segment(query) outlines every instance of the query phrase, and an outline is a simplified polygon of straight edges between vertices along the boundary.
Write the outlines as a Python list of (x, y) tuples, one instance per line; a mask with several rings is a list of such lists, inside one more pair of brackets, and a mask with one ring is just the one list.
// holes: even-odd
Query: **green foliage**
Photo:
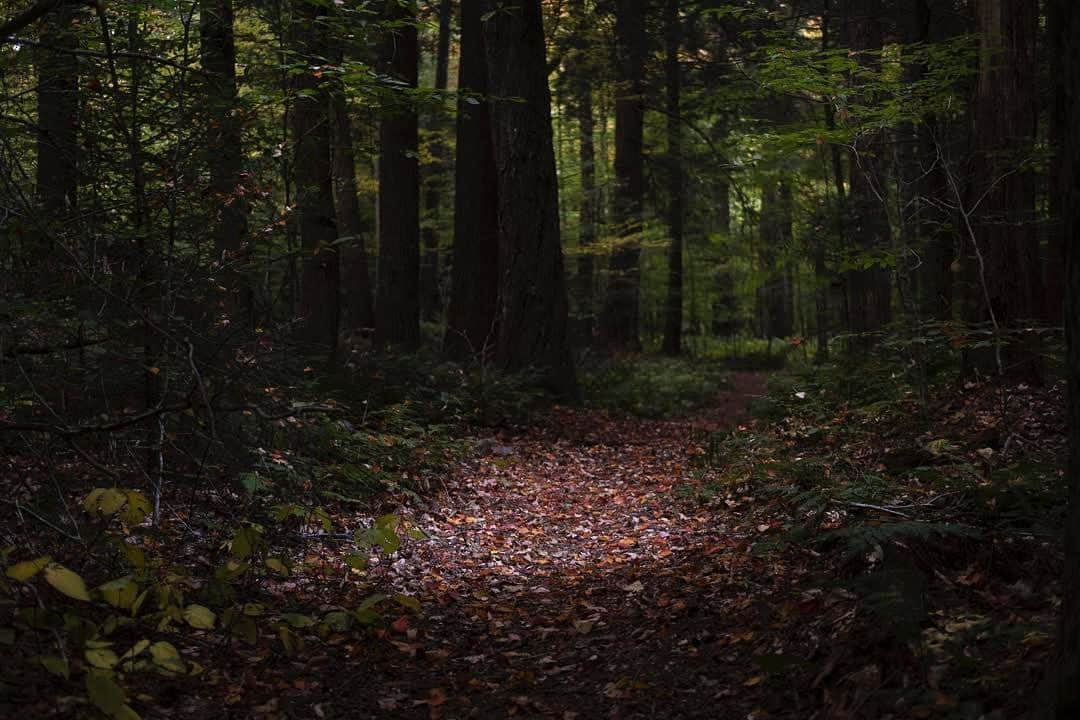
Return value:
[(586, 403), (613, 411), (646, 417), (661, 417), (684, 412), (707, 403), (723, 388), (726, 372), (718, 363), (641, 356), (584, 369), (581, 385)]

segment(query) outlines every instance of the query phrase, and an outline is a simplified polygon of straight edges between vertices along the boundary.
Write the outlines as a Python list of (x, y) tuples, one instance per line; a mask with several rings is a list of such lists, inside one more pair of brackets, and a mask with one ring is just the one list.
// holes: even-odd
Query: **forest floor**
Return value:
[(783, 606), (791, 576), (771, 573), (768, 562), (746, 557), (747, 540), (760, 532), (734, 510), (726, 517), (685, 507), (674, 490), (693, 480), (691, 464), (702, 435), (744, 420), (749, 399), (764, 394), (765, 378), (761, 374), (737, 373), (726, 392), (702, 412), (666, 421), (614, 418), (597, 411), (558, 409), (517, 437), (495, 438), (487, 455), (462, 464), (434, 499), (417, 509), (419, 524), (430, 537), (391, 565), (396, 587), (419, 598), (424, 611), (393, 626), (387, 638), (395, 651), (373, 663), (367, 649), (323, 678), (326, 708), (352, 717), (407, 718), (507, 717), (612, 718), (747, 717), (757, 703), (759, 671), (734, 645), (751, 638), (765, 613)]
[[(509, 717), (566, 720), (764, 720), (768, 718), (914, 718), (996, 720), (1025, 716), (1052, 645), (1062, 506), (1063, 408), (1061, 383), (1040, 387), (961, 383), (920, 406), (909, 391), (867, 393), (872, 402), (837, 396), (846, 375), (818, 377), (732, 372), (724, 389), (702, 407), (662, 419), (644, 419), (586, 407), (553, 407), (526, 424), (496, 431), (473, 428), (473, 452), (452, 461), (423, 493), (402, 492), (360, 505), (345, 501), (306, 529), (282, 522), (264, 562), (274, 572), (248, 573), (230, 601), (214, 600), (210, 581), (176, 575), (184, 565), (209, 571), (224, 552), (239, 557), (240, 532), (230, 542), (206, 512), (228, 517), (243, 499), (226, 485), (168, 521), (160, 539), (146, 528), (146, 546), (172, 548), (154, 576), (218, 610), (231, 602), (258, 621), (200, 622), (187, 605), (184, 624), (164, 611), (136, 622), (114, 622), (106, 648), (168, 637), (184, 659), (167, 665), (156, 655), (122, 676), (128, 700), (143, 718), (198, 718), (447, 720)], [(10, 667), (0, 715), (20, 706), (24, 715), (67, 717), (84, 712), (79, 679), (63, 684), (35, 665)], [(394, 541), (374, 550), (364, 566), (351, 564), (355, 536), (377, 528), (380, 511), (406, 522)], [(52, 555), (81, 570), (77, 549)]]

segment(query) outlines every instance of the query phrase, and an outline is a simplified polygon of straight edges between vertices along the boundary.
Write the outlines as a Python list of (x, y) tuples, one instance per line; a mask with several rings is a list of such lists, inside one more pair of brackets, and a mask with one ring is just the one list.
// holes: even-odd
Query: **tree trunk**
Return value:
[[(406, 96), (397, 107), (384, 108), (380, 129), (379, 194), (379, 246), (375, 330), (376, 344), (383, 346), (391, 345), (405, 350), (417, 350), (420, 342), (419, 317), (419, 202), (418, 119), (411, 97)], [(382, 60), (388, 73), (409, 88), (418, 87), (418, 44), (414, 1), (402, 4), (395, 0), (387, 0), (387, 18), (401, 23), (384, 37), (382, 48)]]
[(1057, 720), (1065, 720), (1080, 717), (1080, 246), (1076, 239), (1080, 234), (1080, 10), (1073, 0), (1050, 0), (1055, 5), (1051, 32), (1059, 33), (1061, 38), (1063, 81), (1057, 90), (1063, 95), (1055, 105), (1061, 128), (1067, 129), (1062, 138), (1059, 181), (1062, 189), (1063, 237), (1071, 240), (1064, 245), (1065, 313), (1067, 348), (1066, 368), (1069, 452), (1068, 472), (1069, 502), (1065, 533), (1065, 561), (1062, 585), (1063, 598), (1055, 647), (1056, 657), (1051, 673), (1054, 689), (1054, 711), (1049, 715)]
[[(65, 4), (47, 17), (41, 25), (41, 42), (52, 47), (38, 49), (38, 79), (37, 90), (38, 120), (36, 186), (36, 195), (44, 218), (48, 223), (71, 217), (75, 214), (78, 202), (78, 160), (79, 92), (77, 55), (67, 51), (78, 49), (75, 20), (77, 12), (75, 7)], [(52, 244), (50, 239), (41, 250), (47, 251)]]
[(290, 117), (290, 133), (293, 140), (293, 176), (298, 230), (302, 254), (300, 314), (305, 321), (299, 337), (316, 348), (328, 351), (332, 360), (336, 352), (340, 309), (338, 253), (334, 244), (337, 234), (332, 178), (329, 111), (330, 104), (327, 81), (310, 67), (327, 53), (325, 30), (319, 21), (326, 9), (306, 0), (300, 0), (294, 8), (291, 43), (305, 64), (303, 71), (291, 75), (293, 102)]
[(645, 4), (639, 0), (617, 0), (615, 30), (618, 60), (617, 67), (618, 83), (615, 113), (615, 167), (616, 185), (614, 215), (618, 243), (610, 258), (607, 296), (601, 322), (601, 329), (604, 341), (611, 350), (636, 352), (641, 350), (639, 334), (640, 288), (640, 241), (644, 186), (643, 141), (644, 117), (644, 63), (647, 47), (645, 23)]
[(561, 395), (575, 394), (576, 386), (568, 336), (568, 307), (561, 246), (557, 179), (551, 124), (551, 105), (540, 0), (510, 0), (485, 23), (490, 92), (498, 101), (492, 105), (493, 134), (497, 170), (500, 266), (500, 328), (496, 358), (502, 369), (514, 371), (532, 367), (543, 372), (547, 388)]
[(247, 315), (247, 322), (252, 322), (252, 292), (243, 278), (244, 264), (247, 259), (247, 205), (243, 188), (243, 158), (241, 128), (242, 117), (237, 97), (236, 58), (233, 5), (232, 0), (201, 0), (199, 5), (201, 63), (206, 75), (206, 108), (208, 117), (207, 160), (210, 176), (210, 196), (215, 214), (213, 231), (215, 260), (225, 267), (224, 287), (231, 293), (223, 309), (228, 314), (240, 313)]
[(682, 34), (680, 22), (678, 0), (667, 0), (665, 11), (666, 39), (665, 64), (666, 88), (666, 119), (670, 204), (668, 210), (668, 221), (670, 236), (668, 260), (668, 281), (662, 349), (665, 354), (676, 356), (681, 353), (682, 339), (683, 301), (684, 181), (681, 136), (682, 130), (680, 112), (681, 75), (679, 55)]
[(334, 196), (338, 237), (347, 240), (338, 246), (343, 248), (346, 289), (345, 294), (345, 321), (350, 329), (371, 329), (374, 324), (371, 287), (367, 253), (364, 239), (366, 231), (359, 201), (352, 127), (347, 100), (343, 86), (339, 83), (334, 86), (331, 97)]
[(594, 81), (588, 59), (588, 38), (581, 36), (587, 32), (586, 23), (590, 21), (583, 0), (571, 0), (568, 13), (579, 22), (573, 38), (573, 50), (566, 62), (571, 84), (571, 110), (578, 123), (579, 151), (579, 162), (581, 177), (581, 192), (579, 208), (579, 227), (577, 273), (577, 296), (580, 320), (580, 336), (585, 343), (590, 342), (595, 322), (595, 260), (594, 247), (597, 236), (598, 215), (597, 210), (598, 191), (596, 178), (595, 123), (593, 112), (592, 86)]
[[(1035, 40), (1038, 16), (1037, 4), (1026, 0), (976, 0), (977, 30), (980, 36), (980, 63), (975, 102), (975, 151), (967, 204), (978, 246), (974, 265), (980, 269), (970, 319), (990, 323), (1004, 333), (1021, 321), (1041, 317), (1042, 280), (1037, 247), (1032, 229), (1035, 207), (1034, 184), (1030, 170), (1035, 134)], [(993, 352), (969, 354), (974, 367), (988, 373), (1000, 370), (1023, 375), (1037, 373), (1034, 355), (1016, 344), (1005, 347), (1003, 366), (999, 369)]]
[[(844, 224), (853, 249), (873, 262), (875, 256), (888, 252), (891, 244), (891, 230), (884, 198), (888, 195), (885, 187), (884, 148), (880, 132), (870, 132), (850, 154), (849, 194), (845, 202), (849, 220)], [(869, 268), (851, 271), (848, 275), (847, 283), (850, 330), (856, 333), (870, 333), (881, 329), (891, 320), (891, 276), (889, 270), (873, 263)], [(853, 51), (876, 51), (881, 49), (883, 40), (880, 18), (880, 0), (856, 0), (852, 4), (852, 15), (848, 20), (849, 45)], [(867, 348), (869, 341), (864, 339), (856, 344)], [(875, 62), (864, 58), (863, 62)]]
[(1059, 324), (1064, 323), (1064, 245), (1063, 220), (1062, 216), (1065, 187), (1060, 182), (1063, 147), (1066, 134), (1071, 130), (1065, 123), (1064, 59), (1071, 48), (1066, 45), (1068, 39), (1062, 31), (1064, 19), (1061, 15), (1064, 3), (1049, 0), (1046, 7), (1048, 35), (1049, 77), (1053, 89), (1049, 119), (1048, 142), (1051, 149), (1049, 193), (1049, 209), (1050, 221), (1045, 268), (1045, 316), (1050, 323)]
[(459, 93), (456, 138), (454, 234), (453, 240), (451, 292), (447, 313), (447, 328), (443, 346), (444, 354), (451, 359), (460, 360), (489, 355), (494, 348), (498, 334), (497, 318), (499, 273), (499, 238), (495, 156), (488, 91), (488, 81), (482, 22), (485, 0), (462, 0), (460, 21), (461, 31), (458, 87)]
[(778, 261), (778, 256), (790, 246), (792, 235), (792, 195), (788, 181), (772, 179), (763, 186), (759, 229), (761, 260), (766, 279), (759, 295), (761, 305), (762, 337), (769, 339), (776, 337), (787, 337), (793, 334), (793, 321), (794, 313), (790, 274)]
[[(445, 126), (442, 103), (432, 109), (428, 128), (433, 134), (430, 148), (434, 161), (430, 168), (426, 182), (425, 203), (425, 214), (422, 231), (424, 249), (420, 269), (421, 315), (425, 321), (437, 320), (442, 304), (440, 289), (440, 248), (439, 235), (442, 188), (445, 172), (446, 149), (442, 137)], [(452, 11), (451, 0), (441, 0), (439, 8), (439, 31), (437, 43), (434, 89), (440, 94), (447, 89)]]

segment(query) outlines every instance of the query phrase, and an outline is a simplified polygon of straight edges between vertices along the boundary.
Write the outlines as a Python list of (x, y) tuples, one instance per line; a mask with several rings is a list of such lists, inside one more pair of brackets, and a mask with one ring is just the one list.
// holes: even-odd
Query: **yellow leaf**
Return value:
[(94, 667), (105, 669), (111, 669), (120, 661), (119, 657), (111, 650), (104, 648), (97, 648), (93, 649), (88, 649), (84, 652), (84, 656), (88, 663)]
[(136, 525), (144, 521), (151, 511), (151, 506), (150, 502), (145, 495), (141, 492), (133, 490), (124, 491), (126, 501), (126, 505), (120, 515), (121, 521), (127, 525)]
[(90, 602), (90, 598), (83, 580), (78, 574), (58, 564), (52, 563), (45, 570), (45, 579), (54, 588), (65, 595), (74, 599)]
[(188, 624), (197, 629), (209, 630), (214, 628), (216, 617), (214, 612), (204, 606), (196, 604), (190, 604), (184, 611), (183, 615)]
[(102, 585), (97, 588), (106, 602), (119, 609), (130, 609), (138, 596), (139, 589), (137, 584), (129, 575)]
[(753, 687), (758, 685), (764, 680), (763, 676), (759, 675), (746, 680), (743, 684), (746, 687)]
[(151, 645), (148, 639), (142, 639), (135, 643), (135, 645), (121, 656), (121, 660), (131, 660), (146, 650)]
[(186, 672), (186, 667), (177, 649), (170, 643), (166, 641), (159, 641), (150, 646), (150, 652), (155, 664), (164, 669), (176, 672)]
[(268, 568), (282, 575), (287, 576), (290, 574), (289, 569), (280, 558), (271, 557), (266, 559), (265, 563)]
[(125, 699), (125, 694), (122, 688), (113, 681), (108, 675), (98, 672), (89, 672), (85, 679), (87, 694), (90, 700), (97, 708), (110, 717), (117, 717), (124, 705)]
[(123, 491), (112, 488), (96, 488), (84, 500), (84, 509), (88, 512), (111, 516), (121, 509), (127, 501), (127, 496)]
[(6, 573), (8, 577), (20, 582), (24, 582), (34, 576), (51, 562), (51, 557), (47, 556), (43, 556), (33, 560), (21, 562), (7, 568)]

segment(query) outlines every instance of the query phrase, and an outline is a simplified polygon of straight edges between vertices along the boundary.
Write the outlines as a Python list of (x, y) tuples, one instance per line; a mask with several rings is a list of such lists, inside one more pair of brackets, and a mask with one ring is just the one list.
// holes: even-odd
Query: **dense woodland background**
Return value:
[[(721, 436), (699, 439), (705, 479), (751, 462), (742, 481), (780, 484), (786, 531), (840, 527), (828, 505), (870, 512), (851, 556), (898, 558), (916, 546), (920, 576), (934, 580), (938, 562), (974, 578), (985, 547), (1041, 560), (1039, 575), (985, 568), (1015, 582), (1051, 582), (1071, 552), (1065, 590), (1036, 588), (1019, 685), (1032, 692), (1048, 666), (1042, 708), (1059, 678), (1058, 718), (1079, 712), (1080, 521), (1066, 522), (1065, 502), (1080, 467), (1064, 473), (1063, 380), (1078, 378), (1065, 350), (1066, 290), (1080, 271), (1064, 251), (1075, 235), (1079, 18), (1065, 0), (122, 0), (3, 0), (0, 5), (0, 441), (5, 493), (0, 545), (7, 565), (0, 638), (18, 660), (0, 674), (3, 713), (28, 702), (19, 685), (58, 699), (49, 711), (129, 718), (164, 706), (136, 678), (153, 671), (173, 680), (191, 668), (176, 628), (258, 646), (264, 614), (282, 610), (252, 594), (265, 578), (302, 572), (283, 538), (342, 535), (357, 547), (336, 560), (363, 575), (370, 561), (424, 535), (394, 501), (427, 497), (447, 468), (475, 451), (475, 437), (519, 426), (529, 411), (574, 402), (653, 417), (707, 405), (731, 368), (787, 371), (756, 410), (763, 445)], [(302, 655), (303, 636), (381, 627), (384, 601), (414, 613), (418, 600), (400, 592), (323, 617), (306, 608), (274, 621), (271, 639)], [(982, 684), (973, 705), (940, 703), (918, 717), (1019, 717)], [(822, 452), (815, 482), (848, 483), (811, 493), (800, 470), (777, 457)], [(827, 672), (789, 663), (767, 673), (805, 672), (810, 694), (821, 692)], [(833, 716), (885, 716), (862, 695)], [(1063, 638), (1053, 662), (1047, 622), (1064, 606)], [(361, 507), (371, 517), (355, 534), (340, 517)], [(903, 579), (889, 591), (909, 600), (911, 583)], [(922, 657), (898, 629), (904, 657)], [(972, 554), (939, 558), (954, 543)], [(908, 558), (889, 577), (913, 572)]]

